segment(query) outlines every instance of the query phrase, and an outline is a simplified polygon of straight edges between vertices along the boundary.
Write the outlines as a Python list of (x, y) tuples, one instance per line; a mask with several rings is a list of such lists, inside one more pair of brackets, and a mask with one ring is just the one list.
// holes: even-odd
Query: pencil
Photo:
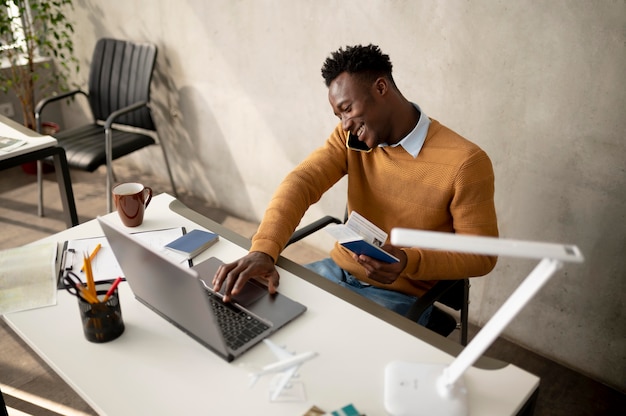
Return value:
[[(96, 255), (100, 249), (101, 248), (101, 244), (99, 242), (92, 252), (89, 257), (89, 260), (92, 261), (93, 261)], [(81, 272), (83, 272), (85, 268), (84, 265), (82, 269), (81, 267)]]
[(99, 300), (95, 297), (85, 288), (81, 286), (77, 289), (79, 292), (81, 297), (86, 301), (91, 304), (99, 303)]
[(92, 294), (97, 300), (97, 294), (95, 286), (95, 284), (92, 272), (91, 263), (89, 257), (85, 256), (84, 257), (84, 262), (83, 266), (85, 270), (87, 283), (87, 289), (91, 295)]

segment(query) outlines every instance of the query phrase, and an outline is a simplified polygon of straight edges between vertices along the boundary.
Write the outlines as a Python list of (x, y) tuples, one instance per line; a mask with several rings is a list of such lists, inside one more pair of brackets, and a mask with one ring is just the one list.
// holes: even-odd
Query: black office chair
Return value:
[[(439, 281), (425, 294), (412, 305), (406, 316), (416, 323), (427, 308), (433, 305), (433, 309), (427, 328), (445, 337), (451, 334), (456, 328), (460, 328), (460, 341), (463, 346), (467, 345), (468, 329), (468, 318), (469, 290), (470, 286), (469, 279)], [(330, 224), (341, 224), (347, 221), (348, 213), (346, 208), (343, 221), (333, 216), (325, 216), (295, 231), (292, 235), (287, 245), (292, 244), (321, 229)], [(435, 301), (460, 312), (460, 321), (458, 324), (455, 318), (448, 313), (434, 305)]]
[[(88, 93), (78, 90), (41, 100), (36, 107), (35, 114), (38, 132), (41, 132), (41, 114), (47, 104), (81, 94), (87, 96), (93, 119), (91, 123), (58, 133), (54, 135), (66, 152), (69, 167), (92, 172), (102, 165), (107, 165), (106, 191), (107, 195), (107, 211), (112, 212), (111, 188), (114, 182), (114, 175), (112, 161), (140, 149), (156, 143), (160, 140), (149, 108), (151, 79), (156, 60), (157, 50), (155, 45), (144, 43), (140, 44), (122, 40), (102, 38), (97, 42), (90, 67)], [(165, 148), (160, 144), (174, 195), (177, 194)], [(43, 216), (42, 184), (39, 164), (38, 169), (39, 205), (39, 215)]]

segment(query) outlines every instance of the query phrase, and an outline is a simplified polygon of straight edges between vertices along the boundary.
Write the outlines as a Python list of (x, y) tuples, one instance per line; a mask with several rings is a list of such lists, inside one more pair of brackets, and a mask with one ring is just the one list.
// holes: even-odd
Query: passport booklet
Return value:
[(324, 229), (339, 242), (342, 246), (359, 255), (362, 254), (384, 262), (391, 263), (398, 262), (399, 259), (382, 249), (381, 247), (387, 239), (387, 234), (381, 229), (353, 210), (346, 224), (332, 224)]

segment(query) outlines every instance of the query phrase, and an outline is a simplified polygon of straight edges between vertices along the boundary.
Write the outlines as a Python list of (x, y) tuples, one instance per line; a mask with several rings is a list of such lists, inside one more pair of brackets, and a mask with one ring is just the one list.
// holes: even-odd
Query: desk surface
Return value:
[[(15, 313), (3, 316), (7, 323), (66, 381), (99, 413), (112, 415), (127, 414), (248, 414), (301, 415), (314, 404), (329, 412), (352, 402), (361, 412), (370, 415), (385, 414), (383, 403), (383, 377), (385, 365), (394, 360), (434, 363), (449, 363), (454, 356), (444, 350), (453, 343), (442, 338), (437, 347), (424, 340), (430, 332), (418, 326), (412, 334), (345, 301), (280, 266), (281, 280), (280, 291), (308, 306), (307, 313), (270, 337), (274, 342), (296, 352), (315, 351), (320, 355), (300, 368), (300, 379), (305, 385), (306, 401), (270, 403), (268, 393), (271, 376), (264, 377), (250, 389), (248, 373), (276, 360), (264, 344), (258, 345), (234, 362), (229, 364), (136, 301), (126, 283), (120, 286), (122, 313), (127, 330), (120, 338), (105, 344), (91, 344), (83, 336), (75, 298), (61, 290), (56, 306)], [(536, 390), (539, 378), (511, 365), (495, 369), (470, 368), (464, 377), (469, 391), (471, 414), (500, 416), (517, 413)], [(162, 194), (153, 199), (142, 225), (132, 231), (184, 226), (190, 229), (203, 227), (170, 210), (171, 196)], [(197, 262), (214, 255), (227, 263), (247, 253), (237, 237), (223, 235), (220, 241), (198, 257)], [(99, 225), (93, 220), (44, 239), (55, 241), (102, 235)], [(211, 231), (224, 231), (215, 225)], [(119, 222), (116, 212), (110, 217)]]

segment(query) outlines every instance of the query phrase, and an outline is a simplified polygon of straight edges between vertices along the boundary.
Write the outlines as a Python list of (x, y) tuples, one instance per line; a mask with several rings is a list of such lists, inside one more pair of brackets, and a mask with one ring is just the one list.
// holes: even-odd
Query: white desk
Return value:
[(57, 140), (50, 136), (43, 136), (3, 116), (0, 116), (0, 136), (22, 139), (26, 140), (27, 143), (9, 152), (0, 151), (0, 170), (11, 168), (29, 162), (40, 160), (52, 156), (54, 162), (56, 175), (62, 202), (63, 210), (66, 215), (66, 222), (69, 228), (78, 224), (78, 220), (73, 193), (70, 174), (64, 149), (58, 145)]
[[(227, 363), (135, 300), (126, 283), (121, 284), (120, 295), (126, 333), (110, 343), (94, 344), (85, 340), (80, 323), (76, 299), (62, 290), (55, 306), (5, 315), (4, 320), (66, 381), (100, 414), (116, 415), (135, 414), (164, 415), (224, 414), (301, 415), (314, 404), (329, 412), (351, 403), (366, 415), (383, 415), (383, 375), (386, 364), (393, 360), (449, 363), (453, 357), (445, 350), (454, 351), (456, 344), (366, 301), (356, 307), (312, 283), (324, 286), (323, 279), (284, 259), (279, 262), (281, 278), (280, 291), (306, 305), (308, 309), (306, 313), (271, 337), (274, 342), (296, 352), (315, 351), (320, 355), (302, 366), (299, 372), (306, 387), (307, 402), (270, 403), (267, 392), (271, 376), (263, 378), (252, 388), (248, 387), (248, 370), (274, 361), (274, 357), (262, 343), (231, 364)], [(501, 415), (517, 414), (533, 396), (538, 386), (539, 378), (516, 367), (485, 359), (476, 364), (490, 369), (471, 368), (465, 375), (472, 415)], [(138, 231), (174, 226), (201, 228), (197, 223), (211, 225), (210, 230), (221, 234), (220, 241), (199, 257), (198, 262), (211, 255), (230, 262), (246, 253), (246, 240), (186, 208), (166, 193), (154, 198)], [(45, 239), (51, 241), (103, 235), (96, 221), (88, 222)], [(349, 301), (351, 292), (339, 290)], [(387, 323), (396, 319), (400, 328)], [(170, 205), (184, 215), (170, 211)], [(288, 270), (297, 271), (302, 279)], [(111, 217), (119, 221), (116, 212)]]

